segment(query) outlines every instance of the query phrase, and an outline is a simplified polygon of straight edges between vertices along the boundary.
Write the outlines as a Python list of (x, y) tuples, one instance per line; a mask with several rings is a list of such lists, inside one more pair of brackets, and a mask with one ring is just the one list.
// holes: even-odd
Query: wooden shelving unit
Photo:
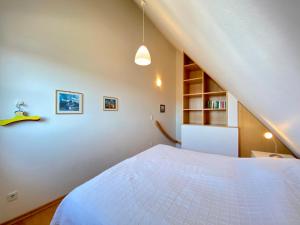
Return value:
[(222, 88), (199, 66), (190, 58), (184, 53), (183, 78), (183, 123), (186, 124), (209, 125), (218, 126), (227, 126), (227, 92)]

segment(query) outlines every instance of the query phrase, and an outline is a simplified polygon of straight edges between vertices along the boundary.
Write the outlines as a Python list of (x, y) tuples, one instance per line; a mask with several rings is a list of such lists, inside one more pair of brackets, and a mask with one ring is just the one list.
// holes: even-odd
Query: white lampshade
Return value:
[(145, 45), (141, 45), (138, 49), (135, 56), (135, 62), (137, 65), (146, 66), (150, 64), (151, 64), (151, 57), (149, 52), (146, 46)]

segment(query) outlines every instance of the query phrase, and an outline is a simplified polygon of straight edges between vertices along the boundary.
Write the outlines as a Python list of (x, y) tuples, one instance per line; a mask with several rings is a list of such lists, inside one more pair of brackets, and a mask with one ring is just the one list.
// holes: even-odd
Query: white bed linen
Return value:
[(124, 161), (109, 169), (72, 191), (62, 202), (58, 208), (50, 225), (197, 225), (300, 225), (300, 165), (298, 160), (294, 159), (253, 158), (247, 159), (241, 159), (201, 153), (178, 149), (163, 145), (159, 145)]

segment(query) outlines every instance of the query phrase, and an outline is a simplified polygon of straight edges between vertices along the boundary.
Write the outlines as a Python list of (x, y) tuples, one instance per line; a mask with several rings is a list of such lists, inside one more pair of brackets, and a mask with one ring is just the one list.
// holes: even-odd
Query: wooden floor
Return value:
[(42, 211), (37, 214), (25, 219), (25, 220), (15, 223), (17, 225), (49, 225), (53, 216), (58, 205), (56, 205)]
[(54, 214), (56, 209), (61, 201), (63, 199), (58, 199), (53, 202), (39, 208), (17, 218), (2, 224), (3, 225), (49, 225)]

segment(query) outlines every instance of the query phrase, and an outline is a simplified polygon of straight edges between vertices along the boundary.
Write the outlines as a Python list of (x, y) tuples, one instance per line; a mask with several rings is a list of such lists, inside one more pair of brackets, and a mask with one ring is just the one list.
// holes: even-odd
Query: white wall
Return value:
[[(152, 65), (148, 67), (137, 67), (133, 62), (136, 50), (141, 43), (141, 11), (135, 3), (129, 0), (84, 0), (48, 0), (44, 1), (32, 0), (9, 0), (0, 2), (0, 117), (4, 119), (13, 116), (15, 101), (24, 100), (27, 105), (26, 110), (32, 115), (41, 115), (44, 119), (40, 122), (27, 122), (0, 128), (0, 223), (50, 201), (68, 192), (78, 185), (91, 178), (110, 166), (147, 148), (152, 144), (169, 143), (157, 130), (150, 119), (151, 114), (162, 123), (171, 134), (175, 136), (175, 97), (176, 50), (146, 18), (146, 44), (149, 48), (152, 58)], [(55, 89), (84, 92), (84, 115), (55, 115)], [(120, 112), (102, 112), (102, 99), (103, 95), (119, 97), (120, 101)], [(6, 194), (17, 189), (20, 196), (16, 202), (6, 203)], [(162, 88), (155, 87), (155, 80), (157, 76), (161, 77), (163, 83)], [(159, 103), (166, 104), (166, 114), (159, 114)]]
[(178, 50), (177, 49), (176, 56), (176, 138), (177, 140), (181, 140), (181, 129), (183, 113), (182, 111), (183, 105), (183, 61), (183, 52)]
[(238, 102), (237, 100), (231, 93), (227, 92), (227, 110), (228, 122), (227, 122), (229, 127), (238, 127)]
[(187, 125), (182, 125), (182, 148), (191, 150), (213, 154), (218, 154), (227, 156), (238, 157), (239, 149), (238, 139), (239, 139), (238, 131), (238, 127), (227, 127), (209, 126)]

